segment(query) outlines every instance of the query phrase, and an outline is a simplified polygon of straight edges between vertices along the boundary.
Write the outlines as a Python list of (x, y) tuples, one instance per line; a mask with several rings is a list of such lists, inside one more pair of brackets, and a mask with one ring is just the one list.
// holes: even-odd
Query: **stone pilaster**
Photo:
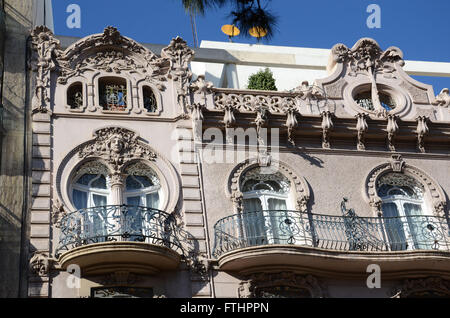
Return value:
[[(52, 145), (51, 138), (51, 118), (49, 114), (38, 112), (33, 115), (32, 120), (32, 164), (31, 168), (32, 180), (32, 195), (30, 207), (30, 238), (29, 255), (37, 254), (50, 256), (51, 252), (50, 240), (51, 234), (50, 218), (51, 214), (51, 167), (52, 163), (51, 158)], [(48, 297), (49, 293), (49, 279), (48, 272), (37, 272), (30, 270), (29, 275), (28, 297)]]

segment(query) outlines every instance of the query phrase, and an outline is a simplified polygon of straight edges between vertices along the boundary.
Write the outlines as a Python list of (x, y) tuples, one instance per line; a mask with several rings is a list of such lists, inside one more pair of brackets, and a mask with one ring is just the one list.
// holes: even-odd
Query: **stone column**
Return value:
[(123, 199), (124, 179), (124, 175), (119, 173), (115, 173), (115, 174), (110, 175), (111, 185), (111, 195), (112, 199), (111, 204), (114, 205), (121, 205), (124, 203)]

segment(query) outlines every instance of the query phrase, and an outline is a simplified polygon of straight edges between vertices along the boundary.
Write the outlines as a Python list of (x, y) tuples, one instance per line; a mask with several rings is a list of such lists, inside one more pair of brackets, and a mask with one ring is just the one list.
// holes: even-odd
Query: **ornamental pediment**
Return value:
[(123, 72), (129, 72), (138, 73), (149, 78), (157, 79), (159, 81), (164, 81), (169, 70), (170, 62), (167, 58), (161, 58), (140, 44), (129, 38), (122, 36), (116, 28), (110, 27), (106, 27), (103, 34), (96, 34), (82, 39), (67, 48), (61, 55), (59, 59), (60, 69), (60, 73), (58, 79), (58, 83), (65, 84), (70, 77), (81, 74), (87, 71), (92, 71), (99, 70), (115, 74), (120, 74)]

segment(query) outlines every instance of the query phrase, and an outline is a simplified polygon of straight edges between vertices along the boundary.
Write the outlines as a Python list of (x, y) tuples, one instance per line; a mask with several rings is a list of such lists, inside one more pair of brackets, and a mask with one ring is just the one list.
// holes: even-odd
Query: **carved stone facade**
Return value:
[(304, 298), (323, 298), (327, 296), (327, 291), (316, 277), (309, 275), (301, 275), (290, 272), (284, 272), (280, 273), (267, 273), (253, 274), (247, 279), (241, 282), (239, 287), (238, 292), (240, 298), (271, 298), (275, 297)]
[(377, 193), (377, 180), (383, 175), (390, 172), (396, 172), (411, 176), (425, 187), (431, 199), (428, 203), (429, 203), (433, 212), (436, 216), (443, 217), (445, 216), (446, 206), (446, 199), (443, 191), (439, 184), (419, 168), (407, 164), (400, 155), (392, 155), (392, 159), (390, 162), (382, 164), (373, 169), (368, 175), (365, 181), (364, 193), (366, 200), (370, 205), (375, 215), (381, 215), (381, 200)]
[(392, 298), (450, 298), (450, 281), (443, 279), (439, 277), (429, 277), (429, 278), (405, 280), (398, 288), (394, 289)]
[[(424, 212), (433, 217), (448, 217), (448, 193), (450, 184), (443, 171), (448, 171), (448, 89), (435, 97), (431, 86), (417, 82), (403, 71), (403, 53), (395, 46), (383, 51), (373, 39), (360, 39), (351, 50), (342, 44), (333, 46), (329, 77), (317, 80), (311, 85), (305, 80), (291, 91), (273, 92), (216, 88), (201, 74), (195, 78), (191, 70), (195, 52), (178, 36), (159, 52), (152, 52), (144, 46), (122, 35), (113, 27), (74, 42), (66, 48), (45, 26), (32, 31), (33, 65), (32, 170), (33, 203), (30, 210), (32, 238), (29, 287), (39, 289), (39, 297), (56, 296), (52, 291), (64, 292), (64, 297), (89, 297), (94, 289), (109, 296), (108, 287), (140, 288), (169, 297), (235, 297), (237, 290), (239, 297), (335, 297), (340, 289), (355, 297), (365, 291), (365, 263), (383, 263), (387, 272), (391, 271), (390, 285), (397, 284), (398, 259), (406, 262), (404, 276), (412, 275), (438, 258), (449, 259), (448, 250), (387, 250), (385, 241), (380, 249), (362, 251), (351, 244), (363, 230), (366, 240), (382, 232), (379, 227), (369, 230), (367, 225), (383, 217), (382, 201), (377, 192), (377, 182), (389, 173), (402, 174), (416, 181), (424, 192)], [(253, 178), (252, 196), (270, 207), (265, 211), (248, 211), (249, 191), (243, 191), (243, 181), (251, 173), (262, 174)], [(66, 290), (67, 263), (81, 264), (81, 289)], [(338, 204), (348, 196), (357, 213), (342, 215)], [(110, 95), (119, 107), (107, 108), (101, 101)], [(59, 245), (72, 246), (53, 258)], [(120, 226), (127, 229), (121, 234), (107, 232)], [(221, 243), (226, 247), (220, 255), (212, 252)], [(144, 102), (151, 98), (155, 108), (147, 109)], [(104, 222), (113, 205), (112, 221)], [(435, 271), (448, 276), (446, 269), (439, 267)], [(151, 235), (157, 229), (163, 229), (163, 235)], [(366, 103), (359, 103), (357, 96), (365, 96)], [(258, 215), (249, 223), (248, 213)], [(330, 239), (331, 227), (338, 239)], [(100, 263), (97, 255), (108, 254)], [(90, 264), (90, 271), (83, 271), (84, 264)], [(70, 104), (71, 93), (78, 103)]]

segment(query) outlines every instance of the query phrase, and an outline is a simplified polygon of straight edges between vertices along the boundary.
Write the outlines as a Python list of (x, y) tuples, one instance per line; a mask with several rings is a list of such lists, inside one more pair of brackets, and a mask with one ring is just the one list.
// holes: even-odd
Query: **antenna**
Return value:
[(257, 38), (258, 43), (259, 42), (261, 38), (267, 35), (267, 31), (265, 28), (258, 26), (254, 26), (256, 27), (252, 27), (249, 31), (249, 34), (253, 37)]
[(221, 29), (224, 34), (228, 35), (230, 43), (231, 41), (232, 43), (232, 37), (236, 36), (240, 34), (240, 30), (236, 27), (233, 25), (226, 24), (228, 25), (222, 25)]

